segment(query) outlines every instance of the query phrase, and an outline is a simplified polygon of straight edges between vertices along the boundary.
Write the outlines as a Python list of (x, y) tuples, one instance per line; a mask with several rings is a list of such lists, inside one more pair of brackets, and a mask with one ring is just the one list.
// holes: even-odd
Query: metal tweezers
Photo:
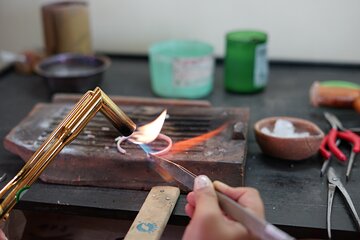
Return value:
[(331, 216), (332, 206), (334, 195), (336, 188), (337, 187), (340, 191), (344, 197), (348, 205), (349, 206), (353, 217), (359, 230), (360, 230), (360, 220), (350, 196), (345, 188), (341, 182), (339, 177), (336, 175), (335, 170), (331, 167), (329, 167), (327, 175), (328, 177), (328, 195), (327, 216), (327, 230), (329, 239), (331, 239)]
[(0, 183), (6, 180), (7, 175), (5, 172), (0, 178)]

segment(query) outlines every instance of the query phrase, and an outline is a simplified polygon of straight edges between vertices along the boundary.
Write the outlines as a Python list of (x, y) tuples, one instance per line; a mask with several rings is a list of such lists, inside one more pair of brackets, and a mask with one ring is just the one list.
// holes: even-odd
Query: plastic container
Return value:
[(224, 72), (225, 86), (226, 90), (239, 93), (251, 93), (261, 91), (266, 87), (268, 78), (267, 44), (267, 34), (259, 31), (245, 30), (247, 31), (237, 31), (229, 32), (226, 36), (226, 47)]
[(209, 94), (213, 88), (213, 76), (214, 66), (213, 47), (209, 44), (197, 41), (185, 40), (171, 40), (169, 41), (160, 42), (151, 46), (149, 50), (150, 61), (151, 83), (152, 89), (154, 93), (162, 97), (175, 98), (200, 98)]
[(360, 100), (360, 85), (355, 83), (346, 81), (338, 80), (329, 80), (327, 81), (316, 81), (311, 85), (309, 93), (310, 97), (310, 101), (312, 105), (317, 107), (320, 106), (336, 107), (341, 108), (354, 108), (355, 100), (359, 98)]

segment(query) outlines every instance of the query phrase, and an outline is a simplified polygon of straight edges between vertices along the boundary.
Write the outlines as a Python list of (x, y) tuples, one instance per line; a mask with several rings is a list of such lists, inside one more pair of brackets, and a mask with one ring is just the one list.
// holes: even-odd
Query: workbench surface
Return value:
[[(326, 238), (327, 179), (320, 177), (319, 173), (322, 162), (320, 155), (298, 162), (276, 159), (263, 155), (255, 140), (252, 125), (259, 119), (271, 116), (288, 116), (304, 118), (314, 122), (327, 133), (329, 127), (322, 114), (326, 109), (337, 115), (346, 127), (360, 127), (359, 115), (352, 110), (346, 109), (315, 108), (310, 105), (308, 91), (314, 81), (339, 79), (360, 83), (360, 68), (352, 66), (332, 66), (276, 63), (270, 64), (270, 73), (268, 85), (265, 91), (255, 94), (240, 95), (226, 92), (223, 85), (223, 67), (220, 62), (216, 68), (214, 89), (211, 95), (203, 99), (210, 101), (213, 106), (250, 107), (250, 119), (245, 184), (258, 189), (265, 203), (267, 220), (297, 237), (315, 237)], [(31, 188), (15, 208), (30, 210), (67, 213), (72, 214), (134, 220), (148, 192), (142, 191), (46, 184), (38, 181)], [(0, 140), (27, 115), (36, 103), (52, 101), (45, 83), (37, 76), (26, 76), (10, 71), (0, 76)], [(157, 97), (151, 92), (148, 61), (141, 58), (114, 57), (112, 65), (105, 75), (101, 88), (109, 95)], [(337, 192), (334, 201), (332, 221), (333, 236), (345, 239), (360, 239), (344, 201)], [(0, 148), (0, 176), (5, 171), (8, 175), (7, 181), (0, 184), (0, 188), (21, 169), (24, 163), (20, 158), (6, 151), (1, 143)], [(358, 212), (360, 212), (360, 166), (358, 162), (354, 166), (350, 181), (345, 185), (351, 196)], [(181, 195), (170, 220), (170, 224), (185, 225), (189, 220), (184, 213), (185, 195)], [(332, 163), (343, 177), (346, 167), (336, 162)]]

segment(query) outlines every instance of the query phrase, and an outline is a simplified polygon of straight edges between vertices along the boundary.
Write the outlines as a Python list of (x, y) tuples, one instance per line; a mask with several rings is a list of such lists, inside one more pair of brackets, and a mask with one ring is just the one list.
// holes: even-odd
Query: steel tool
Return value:
[(60, 151), (75, 138), (95, 115), (99, 110), (103, 113), (120, 133), (126, 136), (130, 135), (135, 130), (136, 126), (132, 121), (101, 89), (97, 87), (93, 91), (89, 91), (84, 95), (63, 120), (47, 138), (12, 180), (10, 180), (0, 192), (0, 198), (6, 197), (0, 204), (0, 219), (6, 219), (10, 211), (26, 192)]
[[(219, 203), (223, 211), (235, 220), (241, 223), (256, 236), (264, 240), (290, 240), (294, 238), (268, 222), (264, 220), (259, 218), (247, 209), (243, 207), (236, 202), (232, 199), (218, 191), (216, 191)], [(148, 156), (157, 171), (164, 179), (168, 181), (171, 179), (190, 190), (194, 189), (193, 188), (194, 182), (196, 175), (184, 167), (169, 160), (152, 154), (147, 151), (146, 147), (142, 146), (144, 150), (148, 153)]]
[(334, 115), (330, 113), (327, 113), (329, 118), (334, 122), (336, 123), (338, 129), (339, 129), (343, 132), (339, 132), (339, 134), (343, 134), (349, 139), (348, 141), (352, 143), (352, 149), (349, 157), (349, 161), (347, 167), (346, 176), (346, 180), (349, 180), (350, 175), (355, 158), (358, 152), (359, 154), (360, 150), (360, 137), (351, 130), (347, 129), (344, 128), (343, 125), (339, 119)]
[(342, 123), (338, 120), (336, 116), (328, 112), (325, 112), (324, 115), (327, 120), (331, 125), (331, 129), (328, 134), (324, 138), (320, 147), (320, 151), (321, 155), (325, 158), (325, 160), (321, 169), (321, 177), (325, 172), (330, 163), (330, 159), (332, 155), (341, 161), (345, 161), (348, 159), (345, 155), (338, 147), (340, 140), (344, 140), (350, 143), (352, 146), (351, 155), (350, 153), (347, 175), (347, 179), (348, 179), (356, 153), (360, 152), (360, 137), (351, 131), (343, 128)]
[(327, 175), (328, 177), (328, 195), (327, 216), (327, 226), (328, 236), (330, 240), (331, 238), (331, 218), (332, 206), (334, 195), (336, 188), (337, 187), (340, 191), (344, 197), (347, 203), (350, 208), (352, 214), (358, 228), (360, 231), (360, 220), (350, 196), (345, 188), (341, 182), (339, 177), (336, 175), (335, 170), (331, 167), (329, 167)]
[(5, 172), (0, 178), (0, 182), (6, 181), (5, 180), (7, 176), (7, 175)]
[(355, 133), (356, 134), (360, 134), (360, 127), (355, 127), (351, 128), (349, 128), (347, 129)]
[[(333, 156), (329, 156), (327, 159), (327, 157), (323, 155), (324, 157), (324, 161), (321, 168), (320, 173), (321, 178), (324, 174), (325, 176), (326, 171), (330, 165), (331, 160)], [(340, 142), (340, 140), (337, 140), (336, 142), (336, 146), (339, 146)]]

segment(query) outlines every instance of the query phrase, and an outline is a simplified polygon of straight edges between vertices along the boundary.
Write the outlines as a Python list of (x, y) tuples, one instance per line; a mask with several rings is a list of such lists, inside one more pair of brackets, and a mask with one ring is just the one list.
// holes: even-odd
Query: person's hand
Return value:
[(264, 207), (258, 191), (253, 188), (241, 187), (233, 188), (219, 181), (215, 181), (213, 184), (207, 176), (201, 175), (195, 179), (194, 187), (194, 191), (189, 193), (187, 197), (188, 202), (185, 207), (186, 214), (191, 218), (191, 220), (184, 233), (183, 240), (230, 240), (257, 239), (240, 223), (232, 220), (224, 214), (220, 208), (214, 188), (233, 199), (241, 205), (247, 208), (260, 218), (264, 219)]
[(3, 230), (0, 229), (0, 240), (8, 240), (8, 239), (5, 235), (3, 231)]

